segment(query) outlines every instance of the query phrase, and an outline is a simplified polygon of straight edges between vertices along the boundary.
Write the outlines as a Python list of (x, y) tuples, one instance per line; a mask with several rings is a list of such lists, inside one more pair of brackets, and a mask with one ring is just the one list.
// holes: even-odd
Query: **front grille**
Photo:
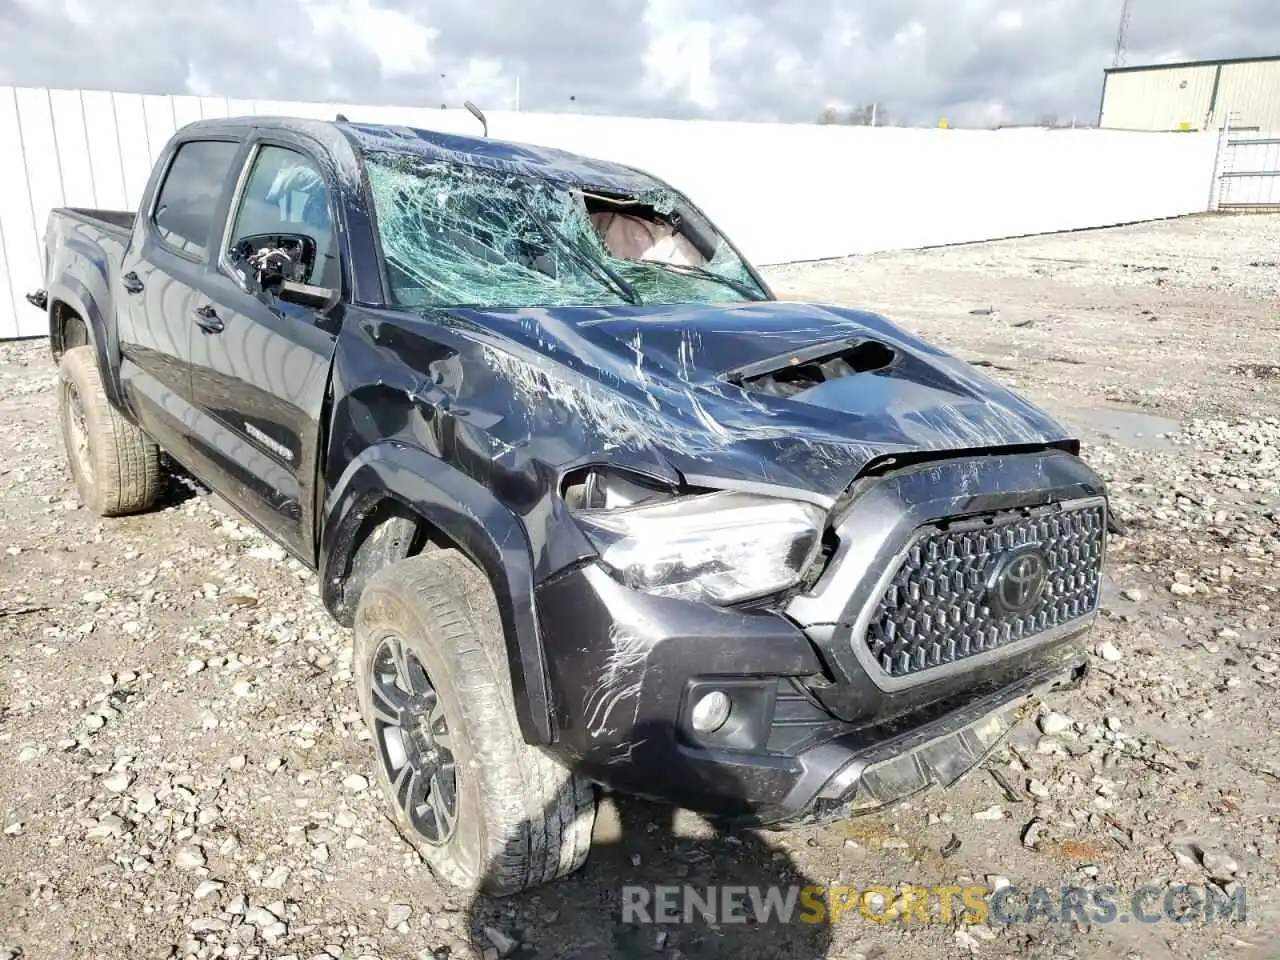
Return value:
[[(1045, 508), (1034, 512), (1005, 513), (922, 529), (908, 549), (892, 579), (879, 598), (862, 639), (876, 663), (893, 678), (907, 677), (1026, 639), (1090, 614), (1097, 607), (1106, 521), (1104, 504), (1089, 503), (1061, 508)], [(1024, 607), (1002, 605), (1001, 597), (1018, 596), (1016, 589), (997, 595), (991, 581), (1003, 567), (1028, 552), (1039, 555), (1047, 568), (1042, 591)]]

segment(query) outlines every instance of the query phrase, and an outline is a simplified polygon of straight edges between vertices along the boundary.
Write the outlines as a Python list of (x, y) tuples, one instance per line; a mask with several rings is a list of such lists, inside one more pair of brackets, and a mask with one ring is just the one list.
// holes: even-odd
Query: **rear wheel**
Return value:
[(355, 665), (361, 711), (375, 745), (378, 779), (398, 827), (438, 875), (456, 887), (503, 897), (566, 875), (581, 867), (588, 853), (595, 810), (593, 787), (523, 740), (516, 717), (501, 621), (491, 587), (482, 573), (454, 550), (440, 550), (391, 564), (374, 575), (362, 593), (355, 618)]
[(58, 404), (59, 422), (68, 461), (80, 499), (89, 510), (102, 517), (119, 516), (144, 511), (155, 503), (161, 488), (159, 449), (137, 426), (126, 419), (110, 404), (104, 392), (93, 347), (85, 345), (67, 349), (59, 363)]

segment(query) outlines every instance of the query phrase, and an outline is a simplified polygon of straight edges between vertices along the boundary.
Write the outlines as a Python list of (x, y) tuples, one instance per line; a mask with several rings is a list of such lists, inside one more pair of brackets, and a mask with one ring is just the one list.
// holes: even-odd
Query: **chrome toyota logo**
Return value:
[(1040, 599), (1044, 592), (1048, 577), (1048, 562), (1037, 545), (1005, 553), (997, 563), (988, 581), (988, 599), (993, 611), (1008, 614), (1022, 614), (1032, 608)]

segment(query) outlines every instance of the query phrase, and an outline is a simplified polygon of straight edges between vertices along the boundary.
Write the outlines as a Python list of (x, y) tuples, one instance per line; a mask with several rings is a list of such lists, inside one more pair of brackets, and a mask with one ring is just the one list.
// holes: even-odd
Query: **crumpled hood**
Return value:
[(911, 335), (877, 314), (830, 306), (771, 301), (738, 304), (453, 310), (451, 314), (484, 345), (484, 359), (496, 377), (508, 378), (530, 408), (561, 407), (566, 425), (603, 454), (622, 448), (654, 452), (693, 483), (720, 478), (786, 486), (821, 499), (834, 499), (874, 460), (898, 454), (1048, 444), (1071, 440), (1069, 433), (1043, 411), (961, 361)]

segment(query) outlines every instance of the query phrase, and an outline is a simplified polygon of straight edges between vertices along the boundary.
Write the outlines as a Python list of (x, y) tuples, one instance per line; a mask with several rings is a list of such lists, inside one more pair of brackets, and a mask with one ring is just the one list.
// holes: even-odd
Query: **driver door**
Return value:
[[(252, 146), (228, 213), (212, 296), (192, 305), (200, 317), (193, 339), (192, 390), (200, 412), (208, 482), (300, 559), (314, 563), (317, 469), (320, 452), (320, 425), (338, 326), (341, 273), (338, 233), (334, 228), (335, 193), (317, 160), (300, 144), (260, 140)], [(264, 252), (277, 245), (286, 249), (294, 262), (285, 265), (300, 282), (334, 291), (329, 310), (283, 302), (263, 286), (259, 268), (273, 259)], [(298, 250), (305, 250), (310, 262), (297, 262)], [(262, 255), (250, 262), (244, 255), (250, 250)], [(283, 235), (299, 242), (279, 244)], [(284, 255), (276, 250), (274, 269)]]

